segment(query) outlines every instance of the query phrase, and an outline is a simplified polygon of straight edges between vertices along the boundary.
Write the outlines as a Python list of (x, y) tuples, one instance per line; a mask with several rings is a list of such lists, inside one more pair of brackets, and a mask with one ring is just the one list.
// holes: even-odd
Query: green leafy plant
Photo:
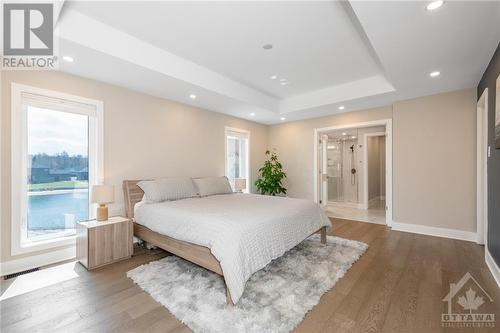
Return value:
[(260, 193), (275, 196), (281, 194), (286, 194), (287, 190), (283, 186), (282, 182), (285, 177), (286, 179), (286, 173), (282, 169), (282, 165), (279, 161), (277, 155), (275, 151), (271, 153), (268, 149), (265, 153), (267, 157), (266, 161), (264, 163), (263, 167), (259, 169), (259, 176), (255, 183), (255, 185)]

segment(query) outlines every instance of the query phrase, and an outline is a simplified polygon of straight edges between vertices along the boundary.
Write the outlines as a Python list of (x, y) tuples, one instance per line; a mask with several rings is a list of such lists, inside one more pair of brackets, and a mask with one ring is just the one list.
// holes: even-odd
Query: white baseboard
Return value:
[(477, 241), (477, 234), (474, 232), (452, 229), (438, 227), (434, 227), (422, 225), (411, 224), (401, 223), (393, 221), (392, 224), (392, 230), (399, 231), (414, 233), (418, 234), (434, 236), (468, 241), (475, 242)]
[(489, 252), (487, 248), (487, 246), (485, 246), (485, 261), (498, 286), (500, 289), (500, 269), (496, 263), (494, 259)]
[(76, 246), (71, 246), (69, 247), (49, 252), (43, 254), (35, 255), (13, 260), (0, 263), (0, 276), (2, 276), (19, 272), (34, 268), (52, 264), (63, 261), (73, 259), (76, 257)]

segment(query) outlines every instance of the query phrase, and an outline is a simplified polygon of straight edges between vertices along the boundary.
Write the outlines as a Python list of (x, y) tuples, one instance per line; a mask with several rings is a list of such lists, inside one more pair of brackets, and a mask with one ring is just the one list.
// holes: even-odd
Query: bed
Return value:
[(125, 180), (123, 184), (126, 214), (134, 223), (134, 235), (140, 239), (218, 274), (224, 278), (226, 285), (226, 299), (228, 304), (235, 305), (243, 293), (245, 283), (252, 274), (266, 266), (270, 261), (279, 257), (311, 235), (318, 232), (322, 243), (326, 243), (326, 231), (330, 226), (329, 220), (319, 206), (307, 200), (285, 198), (246, 194), (232, 194), (216, 195), (150, 204), (142, 201), (144, 192), (137, 184), (138, 180)]

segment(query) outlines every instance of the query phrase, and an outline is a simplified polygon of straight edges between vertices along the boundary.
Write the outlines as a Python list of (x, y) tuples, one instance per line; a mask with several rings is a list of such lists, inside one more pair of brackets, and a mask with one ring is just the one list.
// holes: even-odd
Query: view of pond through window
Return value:
[(27, 236), (29, 240), (33, 241), (75, 234), (75, 223), (80, 220), (88, 219), (89, 213), (88, 181), (89, 177), (88, 152), (88, 116), (74, 113), (51, 110), (35, 107), (27, 106), (28, 154), (27, 187), (28, 191)]

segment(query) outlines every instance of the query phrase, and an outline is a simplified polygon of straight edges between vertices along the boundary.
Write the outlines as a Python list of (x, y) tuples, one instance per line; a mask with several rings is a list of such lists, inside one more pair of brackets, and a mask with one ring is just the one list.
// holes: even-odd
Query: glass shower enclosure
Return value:
[(322, 159), (323, 187), (325, 187), (323, 197), (328, 201), (323, 204), (330, 203), (358, 203), (358, 171), (357, 167), (358, 157), (358, 134), (356, 129), (348, 131), (327, 132), (327, 137), (323, 136), (322, 141)]

